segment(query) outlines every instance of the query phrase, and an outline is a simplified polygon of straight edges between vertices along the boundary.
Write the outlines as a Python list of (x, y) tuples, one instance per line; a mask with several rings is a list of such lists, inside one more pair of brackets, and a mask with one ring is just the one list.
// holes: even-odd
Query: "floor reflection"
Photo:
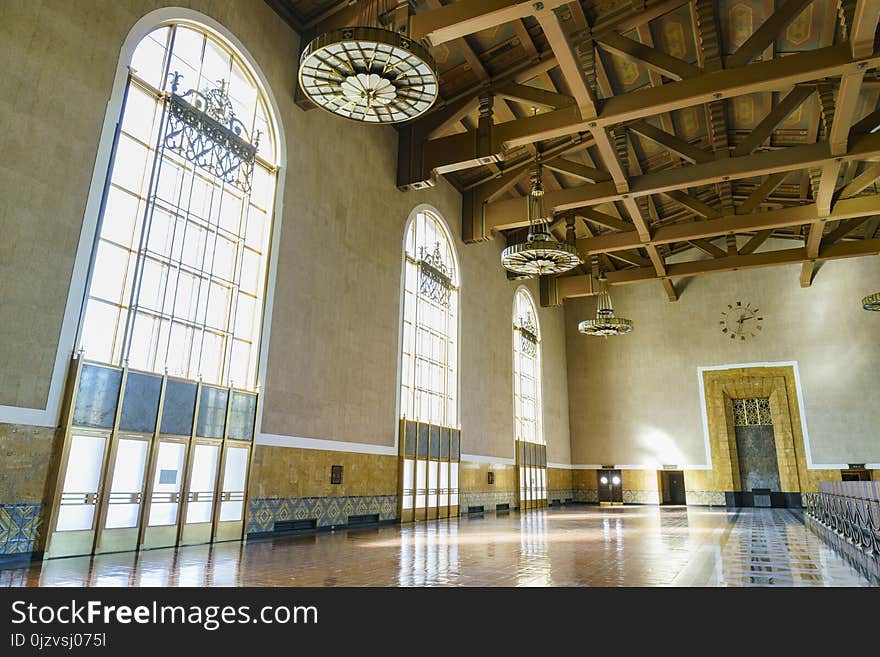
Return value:
[(782, 509), (712, 509), (693, 507), (574, 507), (436, 521), (293, 538), (199, 546), (46, 561), (42, 563), (0, 569), (0, 586), (581, 586), (865, 586), (871, 583), (806, 527), (800, 513)]

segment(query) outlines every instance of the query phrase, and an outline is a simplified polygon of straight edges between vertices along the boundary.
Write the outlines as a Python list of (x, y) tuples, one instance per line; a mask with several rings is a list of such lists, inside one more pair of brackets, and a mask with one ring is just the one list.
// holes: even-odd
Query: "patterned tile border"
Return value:
[(34, 552), (37, 542), (39, 529), (43, 521), (41, 504), (0, 504), (0, 555), (23, 554)]
[(548, 501), (558, 500), (564, 504), (566, 499), (575, 500), (574, 489), (552, 489), (548, 491)]
[(274, 522), (315, 519), (318, 528), (346, 524), (350, 515), (378, 514), (380, 522), (397, 519), (397, 495), (371, 496), (319, 497), (293, 498), (262, 498), (250, 499), (248, 507), (247, 534), (274, 531)]
[(497, 504), (509, 504), (509, 507), (512, 511), (517, 505), (517, 497), (515, 491), (493, 491), (489, 492), (461, 492), (459, 508), (461, 514), (467, 514), (469, 506), (483, 506), (485, 512), (494, 512)]
[(726, 506), (726, 497), (724, 492), (716, 491), (686, 491), (686, 505), (709, 506)]
[(624, 504), (636, 504), (659, 505), (660, 501), (659, 492), (655, 490), (634, 490), (624, 489), (622, 492)]
[(598, 503), (598, 489), (573, 489), (573, 498), (575, 502), (588, 503)]

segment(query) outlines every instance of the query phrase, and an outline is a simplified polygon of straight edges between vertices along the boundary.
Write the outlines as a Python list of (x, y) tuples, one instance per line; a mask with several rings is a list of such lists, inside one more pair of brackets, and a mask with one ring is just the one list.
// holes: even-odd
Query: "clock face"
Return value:
[(735, 304), (728, 304), (727, 309), (721, 313), (721, 317), (719, 322), (722, 334), (731, 339), (743, 341), (756, 337), (761, 334), (763, 317), (757, 307), (752, 307), (750, 303), (744, 304), (740, 301), (736, 301)]

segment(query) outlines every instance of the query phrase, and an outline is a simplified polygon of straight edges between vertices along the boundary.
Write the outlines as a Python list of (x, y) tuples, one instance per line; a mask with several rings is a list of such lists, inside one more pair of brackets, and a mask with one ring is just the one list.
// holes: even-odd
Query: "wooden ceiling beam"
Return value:
[(858, 0), (853, 15), (853, 24), (849, 32), (849, 39), (852, 52), (854, 57), (870, 56), (874, 49), (874, 39), (880, 16), (880, 0)]
[[(460, 37), (524, 18), (535, 13), (535, 0), (524, 1), (520, 0), (461, 0), (429, 11), (416, 13), (410, 20), (410, 37), (417, 41), (424, 39), (433, 47)], [(551, 10), (556, 7), (567, 4), (570, 0), (543, 0), (542, 4), (545, 10)]]
[[(577, 65), (570, 43), (566, 37), (564, 49), (558, 38), (555, 47), (567, 61), (566, 68), (578, 68), (569, 83), (581, 88), (572, 92), (583, 112), (556, 116), (552, 123), (527, 123), (538, 117), (527, 117), (514, 122), (507, 128), (511, 134), (515, 134), (518, 145), (564, 136), (577, 132), (592, 131), (605, 161), (609, 152), (607, 134), (603, 135), (603, 129), (609, 126), (711, 101), (719, 98), (784, 88), (819, 78), (836, 75), (857, 67), (850, 54), (847, 43), (754, 64), (742, 69), (712, 71), (694, 78), (638, 90), (605, 100), (599, 116), (584, 119), (584, 112), (590, 112), (590, 92)], [(441, 148), (434, 140), (423, 142), (425, 164), (432, 163), (438, 173), (448, 172), (479, 165), (481, 158), (475, 156), (476, 130), (466, 132), (460, 148), (446, 149), (440, 158), (430, 150)], [(413, 172), (402, 172), (398, 179), (410, 185), (431, 184), (432, 168)], [(626, 187), (611, 168), (616, 165), (606, 160), (605, 165), (623, 192)], [(499, 157), (505, 144), (504, 140), (496, 140), (491, 155)], [(880, 63), (879, 56), (862, 62), (869, 66)], [(547, 18), (545, 24), (554, 23)], [(558, 27), (558, 18), (553, 14)]]
[(779, 34), (789, 26), (813, 0), (786, 0), (783, 5), (776, 10), (732, 55), (728, 57), (726, 63), (729, 68), (744, 67), (757, 57), (773, 44)]
[[(796, 206), (744, 215), (726, 215), (716, 219), (657, 227), (648, 244), (657, 245), (691, 241), (698, 239), (719, 237), (723, 235), (784, 228), (809, 224), (822, 224), (827, 220), (843, 220), (863, 216), (872, 216), (880, 213), (880, 194), (837, 201), (831, 214), (826, 217), (820, 216), (816, 204)], [(636, 231), (607, 234), (588, 239), (579, 239), (576, 244), (582, 256), (587, 257), (593, 254), (643, 247), (647, 246)]]
[(607, 172), (559, 157), (545, 162), (544, 163), (545, 168), (574, 177), (587, 182), (594, 183), (605, 182), (611, 180), (610, 176)]
[(815, 86), (800, 85), (793, 88), (766, 116), (733, 151), (733, 156), (740, 156), (749, 154), (761, 145), (777, 128), (783, 122), (803, 103), (815, 92)]
[(779, 187), (787, 176), (789, 172), (782, 172), (769, 175), (752, 193), (736, 210), (736, 214), (748, 214), (759, 208), (762, 203)]
[(595, 36), (596, 43), (604, 50), (612, 54), (644, 65), (651, 70), (655, 71), (673, 80), (678, 81), (699, 76), (703, 71), (698, 67), (671, 56), (658, 49), (633, 40), (613, 31), (606, 31)]
[(759, 231), (754, 235), (738, 250), (741, 255), (747, 255), (755, 252), (772, 235), (773, 231), (772, 229), (765, 229)]
[(698, 164), (707, 162), (716, 158), (713, 154), (700, 149), (686, 141), (681, 139), (642, 120), (627, 124), (627, 128), (663, 148), (677, 155), (691, 164)]
[(603, 213), (591, 208), (585, 208), (576, 212), (586, 220), (603, 227), (616, 231), (630, 231), (634, 230), (633, 224)]
[(852, 197), (858, 194), (873, 184), (880, 176), (880, 162), (872, 162), (867, 164), (863, 172), (857, 176), (840, 190), (839, 197), (843, 199)]
[(667, 197), (696, 214), (708, 219), (713, 219), (722, 216), (719, 211), (705, 203), (679, 190), (671, 190), (664, 193)]
[[(862, 160), (880, 157), (880, 132), (861, 136), (852, 142), (848, 154), (834, 159), (827, 143), (808, 144), (752, 154), (736, 158), (720, 158), (698, 166), (677, 167), (630, 178), (628, 192), (622, 193), (611, 183), (588, 184), (545, 194), (545, 205), (558, 211), (596, 205), (607, 202), (689, 188), (727, 180), (747, 178), (807, 168), (840, 165), (836, 160)], [(525, 199), (510, 199), (486, 206), (487, 229), (502, 230), (522, 226)]]
[[(795, 248), (740, 255), (670, 264), (665, 279), (670, 279), (713, 274), (723, 272), (799, 263), (807, 260), (805, 247)], [(844, 242), (823, 248), (820, 255), (823, 260), (833, 260), (853, 257), (874, 256), (880, 254), (880, 239)], [(607, 274), (608, 284), (613, 285), (625, 285), (661, 279), (652, 268), (648, 267), (623, 269)], [(589, 289), (586, 275), (576, 275), (556, 278), (560, 300), (585, 295), (583, 291)]]
[(510, 82), (503, 85), (493, 87), (494, 93), (498, 96), (521, 102), (533, 107), (548, 109), (557, 109), (574, 105), (576, 101), (573, 97), (514, 82)]
[(867, 222), (871, 217), (858, 217), (840, 222), (836, 228), (822, 238), (821, 246), (823, 247), (835, 244)]
[(707, 239), (694, 239), (687, 242), (713, 258), (727, 257), (728, 253), (717, 246)]
[(645, 267), (652, 266), (651, 261), (642, 257), (635, 250), (627, 250), (623, 251), (619, 251), (608, 253), (609, 256), (638, 267)]

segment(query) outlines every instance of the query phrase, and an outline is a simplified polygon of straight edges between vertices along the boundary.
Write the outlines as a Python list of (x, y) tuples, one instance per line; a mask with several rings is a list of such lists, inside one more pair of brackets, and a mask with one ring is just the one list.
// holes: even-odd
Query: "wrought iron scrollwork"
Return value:
[(451, 292), (454, 288), (452, 280), (452, 269), (444, 261), (437, 241), (434, 251), (429, 253), (425, 247), (420, 247), (420, 259), (419, 263), (420, 275), (420, 294), (440, 305), (448, 308), (450, 304)]
[(853, 545), (880, 561), (880, 501), (859, 497), (835, 494), (825, 491), (804, 493), (804, 503), (808, 514), (820, 523)]
[(537, 334), (537, 330), (530, 312), (527, 312), (525, 318), (519, 318), (519, 324), (515, 326), (519, 334), (520, 344), (520, 349), (526, 354), (530, 356), (535, 356), (537, 352), (537, 344), (539, 340)]
[(171, 92), (166, 96), (167, 110), (167, 120), (163, 140), (165, 149), (175, 152), (189, 162), (246, 193), (251, 190), (253, 169), (260, 136), (257, 131), (252, 138), (244, 125), (235, 115), (229, 96), (226, 82), (221, 79), (219, 87), (203, 91), (193, 89), (178, 95), (179, 82), (182, 76), (176, 72), (171, 75)]

